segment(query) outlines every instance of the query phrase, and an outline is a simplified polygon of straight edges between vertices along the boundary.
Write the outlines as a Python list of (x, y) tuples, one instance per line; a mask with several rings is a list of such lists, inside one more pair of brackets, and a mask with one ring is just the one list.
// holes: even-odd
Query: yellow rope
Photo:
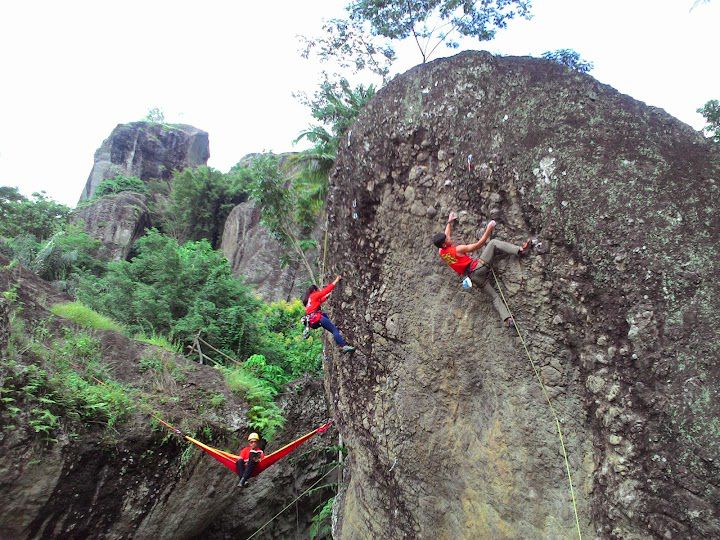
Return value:
[(491, 270), (498, 290), (507, 310), (512, 318), (516, 332), (520, 338), (525, 351), (544, 394), (555, 421), (565, 463), (576, 524), (578, 536), (582, 540), (582, 535), (579, 520), (577, 507), (568, 457), (560, 424), (559, 418), (552, 403), (542, 379), (525, 341), (519, 329), (516, 319), (512, 313), (503, 293), (501, 285), (492, 267)]
[(339, 466), (338, 463), (329, 470), (309, 488), (292, 501), (279, 512), (268, 521), (264, 524), (245, 540), (249, 540), (254, 537), (268, 525), (272, 522), (278, 517), (286, 510), (314, 488), (318, 484), (327, 476)]

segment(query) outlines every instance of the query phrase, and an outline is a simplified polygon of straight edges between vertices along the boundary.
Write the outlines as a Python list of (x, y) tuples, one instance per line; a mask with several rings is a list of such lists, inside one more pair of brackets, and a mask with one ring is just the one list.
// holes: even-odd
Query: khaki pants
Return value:
[(519, 246), (503, 241), (493, 239), (489, 241), (485, 248), (481, 253), (480, 258), (486, 264), (480, 264), (469, 276), (474, 285), (481, 288), (492, 300), (493, 305), (503, 321), (511, 316), (502, 299), (492, 286), (488, 279), (490, 272), (490, 265), (494, 257), (496, 249), (508, 254), (517, 255), (520, 249)]

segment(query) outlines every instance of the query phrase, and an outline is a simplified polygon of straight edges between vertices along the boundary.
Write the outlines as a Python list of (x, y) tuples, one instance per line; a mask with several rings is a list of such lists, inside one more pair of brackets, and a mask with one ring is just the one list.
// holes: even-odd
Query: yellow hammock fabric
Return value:
[[(317, 434), (326, 432), (332, 423), (331, 421), (325, 424), (295, 440), (272, 453), (267, 455), (261, 460), (256, 465), (251, 476), (254, 477), (267, 468), (293, 451), (302, 444)], [(189, 436), (184, 434), (178, 429), (169, 424), (158, 417), (154, 417), (160, 422), (172, 431), (182, 435), (185, 439), (200, 448), (237, 475), (237, 463), (239, 456), (222, 450), (211, 447)]]

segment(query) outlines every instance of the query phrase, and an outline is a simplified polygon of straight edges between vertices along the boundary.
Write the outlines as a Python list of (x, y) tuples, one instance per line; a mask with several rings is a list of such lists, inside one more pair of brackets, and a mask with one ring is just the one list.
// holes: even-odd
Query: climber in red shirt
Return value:
[(257, 433), (251, 433), (248, 437), (248, 445), (240, 450), (239, 458), (236, 464), (237, 473), (240, 478), (238, 485), (240, 487), (245, 487), (248, 479), (251, 475), (256, 465), (264, 456), (264, 452), (259, 446), (260, 438)]
[[(481, 238), (473, 244), (461, 245), (452, 244), (451, 235), (453, 222), (457, 220), (457, 215), (452, 211), (449, 216), (444, 233), (438, 233), (433, 236), (432, 240), (435, 246), (439, 248), (439, 255), (455, 272), (468, 278), (475, 285), (482, 288), (492, 299), (494, 307), (507, 327), (514, 328), (514, 322), (507, 308), (498, 294), (487, 280), (490, 270), (490, 266), (496, 249), (512, 255), (523, 256), (529, 252), (531, 245), (531, 240), (527, 241), (521, 246), (498, 240), (489, 240), (496, 224), (493, 219), (489, 222)], [(466, 255), (481, 248), (486, 246), (477, 260)]]
[(331, 322), (326, 313), (321, 311), (321, 304), (326, 301), (328, 297), (341, 278), (341, 276), (337, 276), (335, 280), (320, 290), (314, 285), (310, 286), (302, 299), (308, 319), (309, 326), (314, 329), (321, 327), (330, 332), (333, 336), (337, 345), (341, 347), (341, 352), (348, 353), (355, 351), (355, 347), (349, 345), (340, 333), (336, 326)]

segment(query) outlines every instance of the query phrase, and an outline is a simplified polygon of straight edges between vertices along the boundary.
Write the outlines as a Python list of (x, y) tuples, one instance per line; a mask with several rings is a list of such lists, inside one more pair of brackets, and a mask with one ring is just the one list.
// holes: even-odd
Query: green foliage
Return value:
[(355, 73), (369, 71), (386, 81), (389, 75), (390, 67), (395, 59), (395, 53), (392, 47), (386, 42), (380, 40), (366, 31), (363, 21), (352, 19), (330, 19), (323, 24), (321, 37), (311, 38), (300, 36), (302, 44), (301, 56), (306, 59), (315, 56), (322, 62), (336, 61), (338, 66), (343, 69), (350, 69)]
[(282, 429), (285, 420), (279, 407), (275, 404), (274, 399), (278, 392), (278, 384), (254, 373), (253, 369), (257, 372), (259, 363), (264, 364), (264, 358), (261, 362), (256, 358), (253, 365), (245, 364), (231, 368), (220, 368), (223, 372), (227, 386), (234, 392), (243, 397), (250, 405), (248, 416), (249, 423), (253, 430), (260, 432), (264, 438), (271, 440), (278, 430)]
[(421, 54), (423, 63), (427, 61), (441, 43), (446, 43), (447, 47), (457, 48), (459, 44), (450, 37), (454, 34), (476, 38), (481, 41), (492, 40), (497, 30), (505, 28), (508, 21), (518, 16), (526, 18), (530, 17), (531, 0), (475, 0), (471, 1), (447, 0), (355, 0), (348, 7), (351, 20), (369, 23), (373, 34), (396, 40), (401, 40), (412, 36)]
[(202, 167), (175, 172), (172, 180), (169, 205), (163, 211), (162, 221), (164, 230), (182, 243), (188, 240), (196, 240), (207, 239), (215, 249), (219, 246), (225, 221), (233, 207), (246, 199), (246, 195), (243, 191), (240, 178), (234, 174), (225, 174), (203, 165)]
[(554, 51), (547, 51), (542, 54), (542, 58), (553, 61), (576, 71), (583, 73), (587, 73), (592, 70), (594, 66), (592, 62), (586, 61), (581, 58), (580, 54), (572, 49), (559, 49)]
[(63, 280), (75, 275), (87, 272), (100, 275), (105, 269), (105, 262), (99, 258), (102, 247), (102, 242), (90, 236), (79, 227), (75, 225), (67, 224), (44, 243), (39, 246), (36, 254), (29, 266), (34, 271), (41, 277), (48, 280)]
[[(10, 349), (11, 353), (8, 360), (0, 366), (0, 373), (3, 383), (0, 393), (0, 416), (7, 414), (21, 422), (22, 409), (30, 411), (25, 419), (29, 428), (47, 442), (55, 442), (54, 434), (64, 423), (76, 421), (88, 424), (104, 423), (107, 428), (111, 428), (124, 418), (134, 406), (132, 392), (126, 387), (110, 379), (105, 367), (101, 362), (100, 342), (88, 334), (67, 332), (65, 336), (55, 340), (49, 348), (39, 347), (34, 348), (41, 356), (44, 366), (22, 364), (16, 347)], [(24, 408), (19, 407), (24, 402)]]
[(118, 175), (112, 178), (103, 180), (96, 188), (93, 193), (93, 199), (99, 198), (104, 196), (127, 191), (143, 194), (149, 193), (148, 187), (144, 181), (135, 176), (130, 176)]
[(111, 319), (98, 313), (80, 302), (76, 301), (72, 302), (56, 304), (51, 307), (51, 312), (60, 317), (66, 318), (83, 327), (98, 330), (111, 330), (119, 332), (123, 332), (123, 327), (119, 324)]
[(66, 223), (70, 212), (70, 208), (47, 197), (44, 191), (32, 194), (32, 200), (20, 194), (18, 188), (0, 186), (0, 237), (13, 238), (19, 235), (30, 234), (38, 241), (48, 238), (59, 228)]
[(154, 123), (165, 124), (165, 119), (164, 114), (160, 108), (154, 107), (149, 110), (144, 120), (148, 122)]
[(703, 130), (711, 140), (717, 143), (720, 143), (720, 100), (709, 100), (705, 105), (697, 110), (698, 113), (702, 114), (708, 124)]
[(312, 540), (317, 539), (327, 539), (332, 538), (332, 509), (334, 501), (334, 497), (331, 497), (316, 509), (312, 517), (312, 523), (310, 529), (310, 537)]
[(315, 265), (310, 262), (309, 252), (316, 244), (309, 234), (313, 225), (308, 218), (307, 209), (303, 205), (307, 200), (308, 193), (304, 189), (308, 186), (301, 182), (293, 183), (279, 166), (278, 158), (270, 154), (263, 154), (253, 159), (252, 163), (245, 171), (249, 178), (248, 187), (251, 197), (256, 201), (261, 213), (261, 222), (287, 250), (286, 254), (287, 260), (298, 261), (304, 265), (313, 282), (317, 284)]
[(203, 334), (203, 339), (230, 355), (243, 358), (253, 353), (256, 340), (253, 331), (253, 316), (260, 303), (251, 293), (250, 289), (232, 275), (228, 262), (219, 252), (213, 250), (207, 241), (189, 242), (181, 246), (176, 240), (151, 230), (136, 243), (137, 256), (131, 261), (121, 261), (110, 263), (106, 274), (101, 278), (85, 277), (78, 292), (79, 299), (94, 309), (120, 322), (132, 333), (165, 335), (182, 344), (190, 344), (200, 330)]

